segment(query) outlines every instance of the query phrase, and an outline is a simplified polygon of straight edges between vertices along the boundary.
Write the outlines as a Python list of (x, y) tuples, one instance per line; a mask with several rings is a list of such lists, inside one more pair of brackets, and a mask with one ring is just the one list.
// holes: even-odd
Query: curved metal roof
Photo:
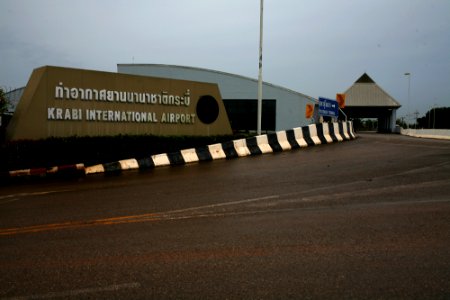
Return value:
[[(176, 65), (164, 64), (117, 64), (118, 70), (120, 66), (146, 67), (152, 67), (167, 68), (185, 70), (191, 70), (200, 72), (204, 72), (213, 74), (217, 74), (251, 81), (256, 83), (257, 79), (236, 74), (210, 69), (197, 67), (187, 66)], [(311, 101), (317, 103), (318, 101), (317, 99), (311, 96), (295, 91), (291, 89), (274, 84), (263, 81), (264, 85), (279, 89), (286, 91), (290, 93), (296, 94), (306, 98)]]

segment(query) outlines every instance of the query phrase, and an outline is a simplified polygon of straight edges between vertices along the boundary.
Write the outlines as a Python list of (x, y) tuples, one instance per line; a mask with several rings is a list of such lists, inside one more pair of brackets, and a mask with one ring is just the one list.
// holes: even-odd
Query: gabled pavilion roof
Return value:
[(402, 105), (392, 97), (379, 86), (375, 82), (368, 74), (364, 73), (352, 86), (345, 91), (346, 96), (345, 103), (345, 107), (383, 107), (398, 108)]

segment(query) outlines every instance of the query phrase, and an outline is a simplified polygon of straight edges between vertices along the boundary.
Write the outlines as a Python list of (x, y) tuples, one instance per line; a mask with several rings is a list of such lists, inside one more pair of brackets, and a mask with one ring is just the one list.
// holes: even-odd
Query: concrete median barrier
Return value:
[(450, 140), (450, 129), (401, 129), (400, 133), (403, 135), (414, 137), (423, 138), (440, 139), (445, 140)]
[(197, 148), (186, 149), (174, 152), (158, 154), (143, 158), (134, 158), (84, 167), (84, 164), (69, 165), (49, 168), (50, 169), (41, 168), (11, 171), (2, 173), (1, 177), (11, 177), (38, 176), (42, 177), (69, 174), (76, 172), (83, 175), (103, 173), (116, 173), (128, 170), (147, 169), (164, 166), (179, 165), (204, 161), (209, 161), (221, 159), (230, 159), (254, 155), (259, 155), (302, 148), (306, 147), (345, 141), (352, 140), (356, 138), (352, 122), (333, 123), (313, 124), (284, 131), (220, 143)]
[(338, 123), (334, 123), (332, 124), (333, 126), (333, 130), (336, 137), (339, 143), (340, 142), (344, 140), (344, 139), (341, 134), (340, 129), (340, 127)]
[(294, 129), (286, 131), (286, 133), (289, 142), (293, 148), (294, 149), (304, 147), (308, 147), (308, 145), (306, 141), (303, 136), (303, 132), (302, 128), (294, 128)]
[(293, 147), (289, 142), (286, 131), (279, 131), (281, 132), (277, 132), (276, 135), (278, 142), (283, 152), (284, 151), (285, 151), (293, 149)]

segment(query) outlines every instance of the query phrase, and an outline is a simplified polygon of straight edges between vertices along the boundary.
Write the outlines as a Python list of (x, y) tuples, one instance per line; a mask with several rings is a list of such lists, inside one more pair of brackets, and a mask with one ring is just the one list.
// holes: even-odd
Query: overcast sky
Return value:
[[(7, 89), (25, 86), (33, 69), (45, 65), (50, 65), (116, 72), (118, 63), (146, 63), (171, 64), (207, 68), (257, 78), (258, 73), (259, 21), (260, 0), (6, 0), (0, 0), (0, 86)], [(336, 93), (344, 92), (365, 72), (402, 105), (397, 116), (418, 110), (421, 116), (433, 106), (450, 106), (450, 0), (264, 0), (263, 80), (315, 97), (321, 96), (334, 98)], [(408, 101), (408, 78), (406, 72), (410, 72), (410, 101)]]

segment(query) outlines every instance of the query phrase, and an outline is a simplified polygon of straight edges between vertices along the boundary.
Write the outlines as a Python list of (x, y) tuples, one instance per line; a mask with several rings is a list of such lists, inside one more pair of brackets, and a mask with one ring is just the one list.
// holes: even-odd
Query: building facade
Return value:
[(364, 73), (355, 83), (344, 92), (346, 96), (344, 111), (348, 117), (352, 119), (359, 118), (376, 118), (378, 121), (378, 131), (381, 132), (391, 133), (395, 131), (396, 121), (396, 111), (401, 107), (400, 103), (391, 96), (378, 85), (368, 74)]
[[(239, 75), (206, 69), (173, 65), (151, 64), (118, 64), (117, 69), (118, 73), (166, 78), (170, 79), (187, 80), (214, 83), (218, 84), (221, 95), (226, 108), (231, 125), (233, 130), (256, 130), (257, 124), (257, 80)], [(285, 130), (310, 124), (313, 120), (305, 118), (305, 109), (307, 104), (316, 104), (317, 100), (312, 97), (303, 94), (283, 87), (264, 82), (263, 87), (262, 120), (262, 131), (278, 131)]]

